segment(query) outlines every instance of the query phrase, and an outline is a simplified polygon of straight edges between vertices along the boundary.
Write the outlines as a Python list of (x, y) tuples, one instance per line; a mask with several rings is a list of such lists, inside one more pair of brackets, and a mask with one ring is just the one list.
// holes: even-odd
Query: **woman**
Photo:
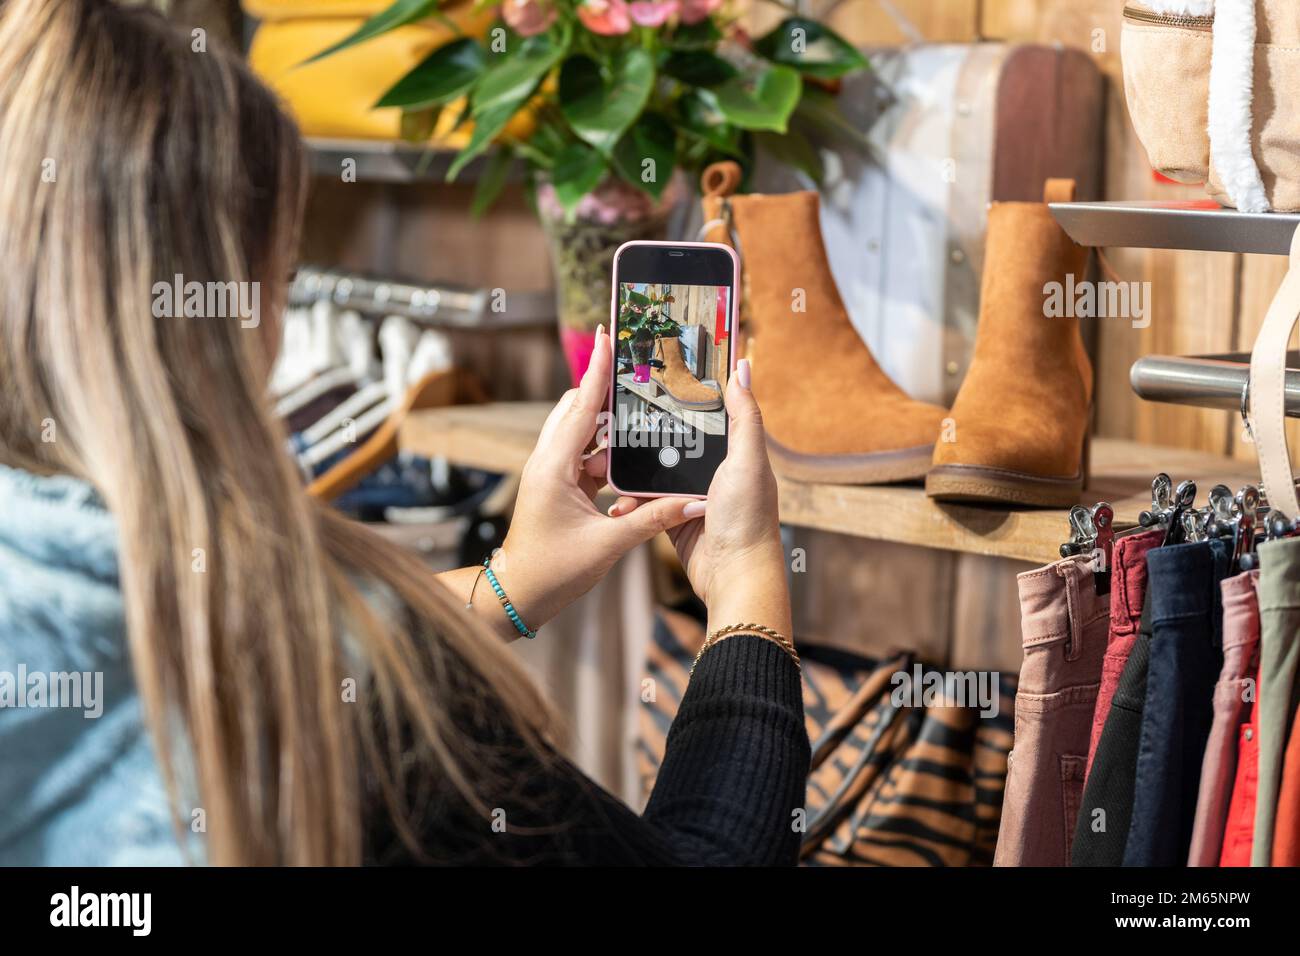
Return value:
[[(297, 131), (234, 56), (198, 51), (156, 15), (98, 0), (7, 0), (0, 13), (0, 673), (102, 673), (101, 717), (66, 708), (0, 707), (0, 862), (81, 863), (355, 864), (360, 862), (793, 863), (807, 758), (796, 660), (767, 634), (733, 632), (704, 652), (683, 700), (653, 797), (640, 818), (582, 776), (550, 749), (547, 709), (504, 645), (517, 631), (471, 568), (434, 578), (413, 558), (306, 497), (265, 394), (281, 310), (301, 222), (306, 171)], [(604, 472), (604, 451), (589, 454), (611, 369), (603, 336), (586, 378), (552, 413), (525, 470), (510, 533), (492, 568), (524, 620), (537, 628), (594, 585), (626, 551), (668, 529), (714, 628), (753, 623), (790, 635), (790, 608), (761, 423), (743, 364), (726, 393), (732, 447), (704, 506), (680, 500), (618, 501), (607, 516), (591, 504)], [(152, 287), (179, 274), (186, 281), (260, 283), (262, 325), (246, 329), (237, 318), (155, 318)]]

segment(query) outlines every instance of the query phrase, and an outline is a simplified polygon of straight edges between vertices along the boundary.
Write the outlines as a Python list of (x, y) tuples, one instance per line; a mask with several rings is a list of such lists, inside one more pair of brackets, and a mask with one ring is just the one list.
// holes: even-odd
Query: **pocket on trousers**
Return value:
[(1059, 755), (1060, 777), (1062, 797), (1063, 828), (1064, 836), (1064, 857), (1067, 866), (1071, 855), (1074, 833), (1082, 799), (1087, 762), (1086, 756), (1068, 755)]

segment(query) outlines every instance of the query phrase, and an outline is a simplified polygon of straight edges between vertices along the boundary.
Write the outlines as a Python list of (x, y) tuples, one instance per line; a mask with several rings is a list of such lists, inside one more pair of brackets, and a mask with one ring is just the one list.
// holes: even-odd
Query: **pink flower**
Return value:
[(687, 24), (694, 24), (702, 21), (721, 8), (723, 0), (681, 0), (681, 20)]
[(577, 10), (577, 15), (586, 28), (595, 33), (608, 36), (626, 34), (631, 28), (631, 20), (625, 0), (584, 0)]
[(545, 32), (554, 22), (558, 14), (557, 8), (547, 0), (502, 0), (502, 16), (508, 26), (518, 34), (525, 37), (536, 35)]
[[(611, 225), (641, 221), (672, 208), (685, 198), (686, 192), (683, 176), (674, 175), (658, 201), (632, 186), (612, 176), (606, 179), (579, 201), (575, 211), (575, 219), (584, 222)], [(538, 190), (538, 210), (545, 219), (558, 222), (564, 218), (564, 212), (552, 184), (543, 181)]]
[(679, 5), (678, 0), (635, 0), (628, 5), (631, 18), (638, 26), (653, 28), (660, 27), (678, 12)]

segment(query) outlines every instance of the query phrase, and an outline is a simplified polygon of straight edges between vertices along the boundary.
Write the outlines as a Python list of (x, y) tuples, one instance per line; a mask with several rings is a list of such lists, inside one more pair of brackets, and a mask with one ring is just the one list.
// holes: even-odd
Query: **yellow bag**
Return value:
[[(247, 15), (265, 21), (312, 17), (355, 17), (368, 18), (392, 5), (392, 0), (243, 0), (242, 7)], [(449, 2), (443, 7), (452, 7)]]
[[(305, 66), (305, 60), (354, 33), (369, 15), (390, 5), (391, 0), (245, 0), (244, 9), (252, 15), (268, 16), (256, 30), (249, 51), (249, 64), (264, 82), (279, 95), (306, 137), (395, 140), (401, 138), (401, 109), (394, 108), (372, 109), (373, 105), (395, 83), (435, 49), (455, 38), (451, 29), (438, 20), (429, 19), (406, 25)], [(458, 101), (442, 111), (430, 141), (446, 149), (462, 149), (473, 131), (470, 123), (450, 134), (464, 101)], [(468, 2), (443, 13), (467, 36), (484, 36), (496, 17), (492, 10), (475, 11)], [(332, 11), (336, 9), (360, 12), (360, 17), (298, 16), (295, 11)], [(522, 116), (506, 129), (508, 135), (527, 136), (532, 121)]]

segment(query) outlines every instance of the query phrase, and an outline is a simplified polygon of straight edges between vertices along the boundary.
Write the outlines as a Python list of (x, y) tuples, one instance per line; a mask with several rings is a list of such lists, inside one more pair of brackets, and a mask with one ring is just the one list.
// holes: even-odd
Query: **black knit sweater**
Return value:
[(626, 865), (791, 865), (796, 862), (801, 837), (795, 811), (802, 807), (811, 754), (804, 724), (799, 671), (788, 655), (771, 641), (739, 634), (721, 641), (701, 658), (667, 736), (665, 756), (645, 812), (640, 816), (558, 756), (542, 760), (519, 746), (508, 746), (514, 735), (499, 728), (490, 731), (511, 755), (489, 784), (478, 787), (489, 805), (487, 814), (475, 810), (447, 788), (435, 786), (414, 801), (421, 809), (416, 827), (423, 854), (415, 855), (396, 837), (388, 814), (377, 809), (371, 815), (367, 859), (380, 865), (427, 861), (457, 864)]

